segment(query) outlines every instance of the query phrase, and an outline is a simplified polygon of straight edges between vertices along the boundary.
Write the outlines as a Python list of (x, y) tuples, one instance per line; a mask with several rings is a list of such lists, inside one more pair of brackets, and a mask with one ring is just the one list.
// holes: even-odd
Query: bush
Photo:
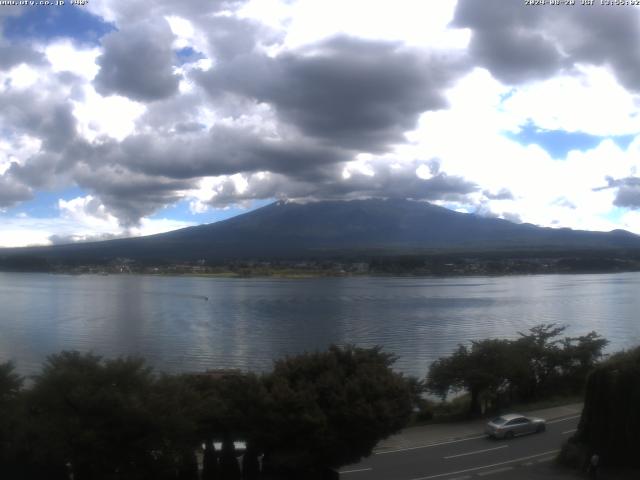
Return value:
[(607, 465), (619, 467), (640, 467), (640, 461), (640, 393), (640, 347), (633, 350), (616, 354), (598, 367), (589, 375), (586, 388), (584, 408), (575, 438), (587, 447), (590, 452), (597, 452)]

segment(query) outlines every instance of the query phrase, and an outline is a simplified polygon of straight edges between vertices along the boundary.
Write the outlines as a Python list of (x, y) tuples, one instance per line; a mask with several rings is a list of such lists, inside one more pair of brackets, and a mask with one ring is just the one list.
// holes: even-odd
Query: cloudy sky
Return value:
[(122, 1), (96, 0), (81, 6), (0, 6), (0, 246), (32, 245), (155, 233), (226, 218), (279, 199), (309, 200), (401, 197), (429, 201), (452, 209), (541, 225), (598, 230), (623, 228), (640, 234), (640, 8), (629, 6), (525, 6), (522, 0), (258, 0)]

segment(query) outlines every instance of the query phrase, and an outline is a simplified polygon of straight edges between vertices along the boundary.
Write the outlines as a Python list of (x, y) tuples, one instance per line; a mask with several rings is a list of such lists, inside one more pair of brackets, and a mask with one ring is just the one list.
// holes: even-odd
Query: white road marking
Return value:
[[(374, 455), (388, 454), (409, 451), (414, 450), (434, 447), (442, 445), (446, 445), (456, 443), (478, 439), (487, 437), (483, 434), (465, 438), (441, 442), (422, 445), (418, 446), (396, 449), (384, 451), (375, 452)], [(551, 424), (574, 419), (579, 417), (582, 415), (575, 415), (569, 417), (548, 421), (545, 423)]]
[(560, 433), (563, 435), (575, 432), (578, 430), (576, 429), (570, 429), (572, 430), (568, 430)]
[(371, 468), (364, 468), (362, 469), (356, 469), (352, 470), (340, 471), (340, 474), (345, 474), (356, 473), (361, 472), (370, 471), (373, 469)]
[(578, 418), (582, 415), (576, 415), (568, 417), (545, 422), (548, 424), (551, 424), (574, 419), (577, 418)]
[(476, 467), (457, 471), (422, 477), (415, 478), (411, 480), (425, 480), (464, 473), (499, 466), (530, 459), (559, 452), (559, 450), (553, 450), (551, 451), (544, 452), (537, 454), (528, 456), (497, 463), (493, 464)]
[(462, 439), (448, 441), (436, 443), (421, 445), (422, 446), (409, 447), (401, 449), (397, 449), (385, 451), (375, 452), (375, 455), (387, 454), (408, 451), (412, 450), (428, 448), (443, 445), (462, 442), (486, 437), (486, 435), (479, 435), (477, 436), (469, 437)]
[(450, 459), (465, 456), (481, 453), (495, 450), (505, 448), (506, 448), (510, 445), (502, 445), (502, 446), (486, 449), (469, 452), (465, 453), (448, 456), (442, 457), (445, 459)]
[(545, 458), (536, 460), (536, 463), (543, 463), (547, 462), (552, 461), (556, 458), (552, 456), (552, 457)]
[(515, 467), (504, 467), (502, 468), (501, 468), (489, 471), (478, 473), (478, 476), (484, 476), (499, 473), (511, 470)]

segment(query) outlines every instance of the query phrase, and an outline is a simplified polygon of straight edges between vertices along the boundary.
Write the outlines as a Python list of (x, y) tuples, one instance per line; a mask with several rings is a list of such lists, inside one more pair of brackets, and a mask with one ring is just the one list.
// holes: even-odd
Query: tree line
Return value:
[[(469, 415), (506, 408), (509, 404), (581, 392), (588, 374), (600, 364), (607, 341), (595, 332), (575, 337), (562, 336), (566, 327), (543, 323), (514, 339), (487, 339), (460, 346), (450, 355), (433, 362), (423, 382), (391, 370), (396, 357), (377, 348), (331, 347), (326, 351), (286, 357), (275, 362), (272, 370), (264, 374), (218, 370), (195, 374), (158, 374), (140, 358), (105, 359), (93, 354), (67, 351), (48, 357), (40, 372), (28, 381), (17, 374), (12, 363), (0, 363), (0, 478), (27, 480), (173, 480), (333, 478), (331, 471), (370, 455), (377, 442), (407, 426), (424, 392), (444, 398), (453, 393), (466, 393), (469, 398)], [(241, 452), (236, 449), (237, 441), (245, 444)], [(623, 396), (626, 382), (618, 382)]]
[[(0, 478), (33, 480), (150, 480), (332, 478), (332, 469), (355, 462), (368, 455), (379, 440), (401, 429), (409, 420), (415, 398), (414, 384), (390, 368), (396, 358), (378, 348), (332, 347), (326, 351), (292, 356), (276, 361), (272, 371), (262, 375), (233, 371), (214, 371), (200, 374), (158, 375), (140, 358), (103, 359), (97, 355), (66, 351), (49, 357), (27, 388), (11, 363), (0, 364)], [(235, 451), (235, 444), (240, 441), (247, 445), (243, 452)]]
[(518, 402), (530, 402), (549, 397), (581, 393), (588, 374), (600, 361), (608, 341), (595, 332), (576, 337), (562, 336), (566, 327), (553, 324), (540, 324), (519, 335), (518, 339), (487, 339), (479, 341), (472, 341), (470, 345), (461, 344), (450, 356), (440, 358), (431, 365), (426, 380), (426, 391), (445, 399), (449, 394), (462, 392), (469, 395), (469, 415), (477, 415), (489, 410), (497, 411), (506, 406)]

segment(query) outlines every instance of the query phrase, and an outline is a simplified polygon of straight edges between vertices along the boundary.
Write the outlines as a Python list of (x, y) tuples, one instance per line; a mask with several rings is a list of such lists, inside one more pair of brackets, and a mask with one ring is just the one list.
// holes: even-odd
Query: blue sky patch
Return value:
[(86, 195), (84, 191), (78, 187), (73, 187), (62, 190), (52, 191), (37, 191), (34, 198), (28, 201), (24, 202), (18, 206), (10, 209), (8, 213), (13, 214), (24, 213), (33, 218), (57, 218), (61, 215), (58, 206), (58, 200), (61, 199), (68, 201)]
[(611, 210), (604, 215), (604, 219), (605, 218), (610, 221), (617, 223), (621, 222), (622, 218), (622, 217), (628, 210), (620, 207), (614, 206)]
[(195, 50), (192, 47), (188, 46), (175, 51), (176, 56), (178, 60), (178, 65), (183, 65), (189, 63), (193, 63), (201, 59), (207, 58), (201, 53)]
[(82, 7), (68, 4), (63, 6), (31, 7), (25, 7), (23, 15), (6, 17), (4, 23), (4, 36), (9, 39), (16, 39), (35, 38), (41, 40), (49, 40), (57, 38), (71, 38), (82, 43), (98, 45), (101, 37), (116, 29), (113, 24), (105, 22), (98, 16), (90, 14)]
[(536, 144), (545, 150), (554, 158), (558, 159), (565, 158), (569, 151), (574, 150), (585, 151), (594, 148), (604, 140), (608, 138), (612, 140), (622, 149), (626, 149), (633, 139), (635, 135), (626, 135), (605, 137), (591, 135), (579, 132), (572, 133), (561, 130), (543, 130), (529, 123), (521, 129), (520, 133), (505, 133), (507, 137), (523, 145)]
[(153, 219), (166, 219), (184, 221), (193, 221), (199, 224), (203, 224), (212, 223), (227, 219), (256, 209), (274, 202), (276, 199), (266, 199), (262, 200), (252, 200), (251, 207), (247, 209), (232, 207), (224, 210), (220, 209), (211, 209), (202, 213), (192, 213), (189, 209), (189, 200), (183, 200), (163, 209), (148, 218)]

